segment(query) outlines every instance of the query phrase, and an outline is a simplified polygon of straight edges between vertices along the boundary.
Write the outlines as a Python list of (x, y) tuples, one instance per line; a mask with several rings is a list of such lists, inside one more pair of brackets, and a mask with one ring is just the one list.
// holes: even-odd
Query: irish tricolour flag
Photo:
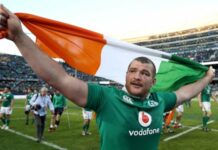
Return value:
[(146, 56), (153, 60), (157, 68), (157, 82), (153, 89), (154, 91), (158, 90), (163, 91), (171, 91), (177, 89), (181, 86), (191, 82), (193, 82), (203, 77), (207, 68), (195, 62), (163, 52), (131, 44), (110, 38), (98, 33), (75, 26), (60, 22), (28, 14), (20, 13), (15, 14), (20, 18), (22, 22), (36, 37), (36, 42), (41, 49), (51, 57), (61, 58), (72, 67), (82, 72), (92, 75), (103, 77), (124, 84), (125, 82), (125, 76), (128, 65), (133, 59), (139, 56)]

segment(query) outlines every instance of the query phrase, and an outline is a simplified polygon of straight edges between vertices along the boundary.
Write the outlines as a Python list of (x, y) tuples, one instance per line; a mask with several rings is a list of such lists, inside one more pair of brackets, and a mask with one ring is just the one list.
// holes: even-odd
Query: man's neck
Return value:
[(129, 93), (125, 86), (121, 89), (133, 97), (139, 99), (144, 100), (146, 98), (147, 100), (150, 95), (149, 91), (148, 93), (147, 93), (143, 96), (136, 96)]

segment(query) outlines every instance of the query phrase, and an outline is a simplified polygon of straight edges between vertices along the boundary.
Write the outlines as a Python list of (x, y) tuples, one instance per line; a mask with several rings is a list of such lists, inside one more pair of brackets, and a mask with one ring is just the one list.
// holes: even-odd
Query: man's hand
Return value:
[(13, 41), (15, 41), (19, 36), (20, 35), (25, 33), (23, 32), (19, 18), (14, 14), (11, 12), (1, 4), (0, 7), (0, 38), (7, 38)]
[(199, 106), (201, 109), (202, 107), (202, 103), (200, 101)]
[(11, 105), (9, 108), (9, 112), (10, 111), (13, 109)]
[(3, 96), (0, 97), (0, 102), (6, 101), (6, 98)]
[(206, 74), (206, 77), (208, 77), (210, 81), (211, 82), (215, 76), (215, 69), (211, 66), (210, 66)]

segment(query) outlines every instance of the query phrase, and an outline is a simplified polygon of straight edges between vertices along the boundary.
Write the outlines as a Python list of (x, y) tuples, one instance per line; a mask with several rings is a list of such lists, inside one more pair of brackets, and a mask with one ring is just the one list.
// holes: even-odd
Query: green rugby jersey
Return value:
[(30, 101), (32, 97), (34, 94), (32, 91), (31, 93), (27, 94), (26, 98), (27, 102), (27, 103), (25, 104), (30, 105)]
[(61, 94), (54, 94), (53, 98), (53, 102), (54, 108), (62, 108), (66, 106), (66, 101), (65, 97)]
[(13, 94), (11, 93), (6, 93), (2, 94), (4, 101), (2, 102), (2, 106), (5, 107), (9, 107), (10, 106), (12, 101), (14, 98)]
[(160, 138), (162, 126), (163, 114), (166, 111), (173, 109), (176, 103), (176, 95), (173, 93), (167, 93), (163, 92), (157, 93), (152, 93), (143, 101), (136, 97), (130, 95), (124, 91), (113, 87), (107, 87), (89, 83), (88, 86), (88, 98), (86, 107), (95, 111), (97, 115), (96, 119), (100, 134), (101, 142), (101, 150), (157, 150)]
[(212, 91), (210, 86), (206, 86), (201, 93), (201, 101), (204, 102), (210, 102), (210, 99)]

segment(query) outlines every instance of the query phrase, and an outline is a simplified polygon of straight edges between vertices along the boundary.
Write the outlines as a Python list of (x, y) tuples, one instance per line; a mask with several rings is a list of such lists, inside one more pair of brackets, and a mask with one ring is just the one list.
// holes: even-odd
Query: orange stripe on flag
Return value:
[(171, 111), (170, 112), (166, 119), (165, 124), (168, 125), (170, 124), (174, 117), (175, 111), (175, 109), (174, 109)]
[(91, 31), (75, 26), (41, 17), (29, 14), (21, 13), (16, 13), (16, 14), (22, 22), (36, 37), (36, 43), (45, 53), (51, 57), (60, 58), (64, 59), (66, 63), (82, 72), (94, 75), (98, 69), (100, 65), (101, 61), (101, 55), (102, 49), (106, 42), (103, 38), (103, 35), (95, 32)]

